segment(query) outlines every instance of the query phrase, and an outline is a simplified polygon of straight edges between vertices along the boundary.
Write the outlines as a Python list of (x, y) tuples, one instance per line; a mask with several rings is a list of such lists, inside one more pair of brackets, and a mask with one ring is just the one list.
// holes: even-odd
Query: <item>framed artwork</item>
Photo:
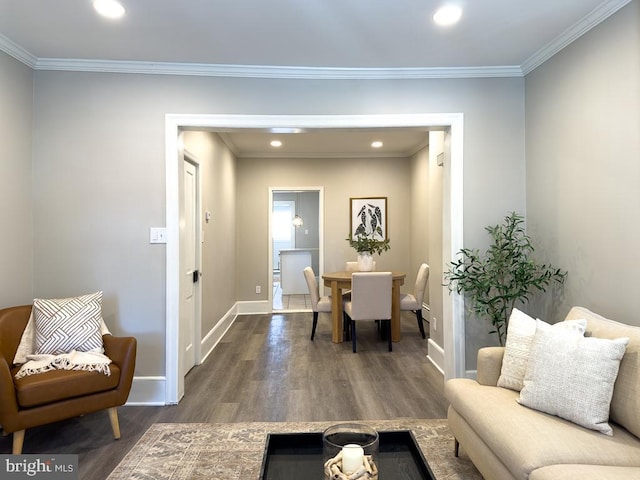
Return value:
[(350, 233), (352, 238), (359, 236), (365, 236), (375, 240), (382, 241), (387, 239), (387, 197), (368, 197), (364, 198), (350, 198)]

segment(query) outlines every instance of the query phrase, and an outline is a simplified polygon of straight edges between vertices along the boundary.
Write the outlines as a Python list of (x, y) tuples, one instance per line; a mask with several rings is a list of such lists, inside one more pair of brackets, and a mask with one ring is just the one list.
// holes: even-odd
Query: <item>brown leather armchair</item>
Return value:
[(137, 341), (132, 337), (115, 337), (111, 335), (103, 335), (105, 353), (112, 361), (110, 366), (111, 376), (89, 371), (56, 370), (15, 379), (19, 366), (13, 365), (13, 359), (30, 316), (32, 305), (27, 305), (0, 309), (0, 423), (4, 434), (13, 434), (13, 454), (21, 454), (26, 429), (106, 409), (108, 410), (114, 437), (121, 438), (116, 407), (124, 404), (128, 397), (132, 383), (135, 364)]

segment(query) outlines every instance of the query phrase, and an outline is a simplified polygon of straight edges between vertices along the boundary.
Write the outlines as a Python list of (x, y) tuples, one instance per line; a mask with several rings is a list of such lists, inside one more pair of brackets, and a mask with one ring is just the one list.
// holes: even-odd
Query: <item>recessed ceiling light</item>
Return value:
[(381, 148), (383, 146), (383, 142), (381, 141), (375, 141), (371, 143), (371, 147), (376, 148)]
[(452, 5), (448, 5), (450, 6), (445, 6), (439, 9), (434, 13), (433, 18), (435, 23), (441, 26), (449, 26), (454, 24), (458, 22), (462, 15), (462, 11), (460, 7)]
[(125, 11), (124, 7), (118, 1), (114, 0), (94, 0), (93, 3), (94, 8), (99, 14), (108, 18), (119, 18), (124, 15)]
[(276, 148), (282, 146), (282, 142), (279, 140), (272, 140), (270, 143), (271, 146)]

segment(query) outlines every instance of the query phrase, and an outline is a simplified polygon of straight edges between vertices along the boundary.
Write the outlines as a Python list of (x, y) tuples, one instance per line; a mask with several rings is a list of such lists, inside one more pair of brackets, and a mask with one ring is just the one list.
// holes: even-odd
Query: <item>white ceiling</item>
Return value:
[[(98, 16), (93, 10), (91, 0), (0, 0), (0, 34), (37, 59), (71, 59), (228, 65), (363, 68), (428, 68), (521, 66), (545, 47), (553, 43), (576, 26), (582, 30), (626, 4), (629, 0), (280, 0), (120, 0), (128, 11), (121, 20), (109, 20)], [(441, 28), (433, 24), (431, 17), (436, 8), (447, 2), (461, 5), (464, 11), (461, 21), (455, 27)]]
[[(627, 4), (630, 0), (404, 0), (122, 0), (127, 13), (121, 20), (106, 20), (93, 11), (91, 0), (0, 0), (0, 49), (38, 70), (120, 71), (127, 72), (302, 78), (403, 78), (523, 76), (585, 32)], [(358, 156), (353, 150), (356, 143), (370, 144), (369, 138), (359, 136), (322, 137), (316, 132), (299, 137), (307, 140), (287, 153), (295, 156), (300, 149), (310, 155), (309, 145), (324, 145), (330, 155), (334, 149)], [(385, 132), (388, 149), (383, 155), (408, 154), (425, 141), (425, 132)], [(271, 155), (261, 147), (267, 141), (263, 134), (230, 132), (225, 139), (243, 155)], [(446, 28), (437, 27), (430, 19), (434, 11), (444, 3), (456, 3), (464, 9), (460, 24)], [(288, 142), (280, 156), (293, 146)]]
[[(386, 128), (384, 129), (360, 129), (356, 131), (347, 129), (324, 130), (290, 133), (276, 133), (268, 131), (239, 131), (220, 133), (221, 138), (237, 157), (258, 158), (398, 158), (410, 157), (428, 144), (428, 133), (423, 129), (400, 129)], [(282, 140), (282, 146), (276, 148), (269, 146), (272, 139)], [(371, 143), (376, 140), (384, 142), (382, 148), (372, 148)]]

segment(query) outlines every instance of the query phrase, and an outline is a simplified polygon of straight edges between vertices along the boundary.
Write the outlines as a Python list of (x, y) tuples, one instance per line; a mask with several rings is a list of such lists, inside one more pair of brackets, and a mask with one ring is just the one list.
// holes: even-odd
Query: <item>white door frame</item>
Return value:
[[(178, 335), (179, 292), (178, 285), (179, 259), (179, 225), (178, 206), (179, 184), (179, 134), (181, 126), (208, 129), (279, 128), (410, 128), (414, 127), (429, 128), (438, 127), (448, 129), (450, 134), (450, 161), (444, 163), (446, 181), (443, 186), (445, 210), (443, 214), (444, 237), (443, 248), (443, 261), (448, 263), (463, 246), (463, 132), (464, 118), (462, 113), (436, 113), (430, 114), (331, 115), (243, 115), (207, 114), (166, 114), (165, 119), (166, 211), (167, 243), (166, 248), (166, 297), (165, 404), (176, 404), (179, 400), (179, 392), (184, 390), (184, 378), (180, 377), (178, 369), (179, 340)], [(443, 346), (445, 351), (444, 372), (445, 379), (465, 376), (465, 334), (463, 300), (458, 294), (449, 295), (447, 289), (443, 288)]]

